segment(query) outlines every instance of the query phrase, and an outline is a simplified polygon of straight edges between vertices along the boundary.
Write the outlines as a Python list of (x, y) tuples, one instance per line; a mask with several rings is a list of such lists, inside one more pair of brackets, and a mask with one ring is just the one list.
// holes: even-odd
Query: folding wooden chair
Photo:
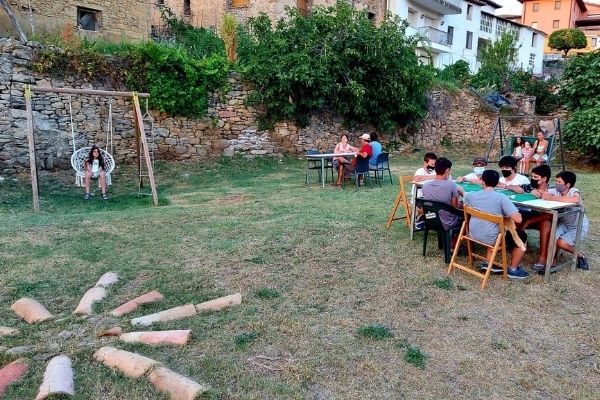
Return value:
[[(393, 222), (397, 220), (404, 219), (406, 224), (409, 229), (411, 229), (412, 223), (411, 213), (411, 209), (410, 205), (408, 201), (407, 194), (405, 189), (405, 185), (412, 181), (413, 177), (412, 175), (405, 175), (399, 177), (399, 192), (397, 196), (393, 207), (390, 213), (386, 224), (386, 228), (390, 228)], [(401, 216), (396, 216), (396, 213), (401, 204), (404, 208), (405, 214)]]
[[(492, 270), (492, 264), (502, 268), (502, 276), (504, 280), (508, 279), (508, 267), (506, 245), (505, 238), (507, 233), (505, 229), (504, 216), (485, 213), (465, 205), (464, 210), (465, 219), (461, 228), (453, 254), (447, 271), (448, 275), (456, 268), (476, 276), (482, 279), (481, 289), (484, 290)], [(469, 236), (469, 223), (471, 218), (475, 218), (494, 223), (499, 225), (499, 234), (493, 246), (476, 240)], [(472, 243), (478, 244), (486, 248), (492, 248), (492, 256), (488, 262), (488, 266), (485, 273), (477, 271), (478, 266), (473, 264), (473, 259), (487, 261), (486, 257), (474, 253)], [(468, 266), (457, 263), (459, 249), (463, 241), (466, 241), (468, 253)], [(499, 250), (502, 258), (500, 263), (495, 260)]]

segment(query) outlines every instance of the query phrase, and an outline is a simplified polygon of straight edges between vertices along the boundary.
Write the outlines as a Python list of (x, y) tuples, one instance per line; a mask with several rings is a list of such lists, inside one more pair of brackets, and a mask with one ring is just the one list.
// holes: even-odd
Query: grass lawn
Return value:
[[(458, 271), (447, 279), (441, 252), (431, 240), (426, 259), (421, 256), (421, 234), (411, 241), (401, 220), (388, 230), (383, 227), (397, 192), (397, 175), (411, 173), (420, 165), (419, 154), (393, 158), (394, 185), (358, 191), (304, 184), (304, 162), (299, 160), (226, 160), (219, 164), (158, 164), (156, 176), (162, 207), (151, 207), (151, 197), (137, 197), (133, 169), (124, 166), (114, 175), (110, 201), (104, 202), (98, 196), (85, 203), (70, 174), (41, 176), (42, 214), (32, 215), (28, 177), (0, 184), (0, 325), (21, 328), (19, 336), (0, 338), (0, 347), (31, 346), (32, 367), (24, 379), (9, 389), (6, 399), (34, 398), (48, 358), (55, 354), (69, 354), (74, 364), (77, 399), (163, 399), (145, 380), (128, 379), (92, 360), (96, 348), (107, 345), (138, 352), (162, 362), (169, 368), (214, 388), (209, 397), (224, 399), (436, 399), (457, 398), (598, 399), (600, 388), (600, 249), (600, 203), (593, 189), (600, 185), (600, 174), (580, 173), (577, 186), (582, 188), (591, 230), (584, 247), (593, 268), (589, 272), (562, 270), (547, 284), (537, 275), (524, 282), (505, 282), (494, 276), (485, 292), (479, 290), (479, 281)], [(173, 348), (121, 344), (113, 338), (95, 338), (96, 331), (116, 323), (133, 332), (128, 319), (175, 306), (200, 302), (239, 291), (243, 294), (241, 307), (158, 325), (154, 329), (193, 329), (193, 337), (188, 346)], [(106, 271), (118, 272), (120, 280), (96, 308), (98, 314), (88, 320), (71, 315), (83, 293)], [(36, 298), (58, 317), (51, 322), (29, 325), (17, 319), (9, 308), (14, 301), (24, 296)], [(125, 318), (110, 318), (107, 312), (131, 298), (155, 289), (167, 297), (164, 301), (144, 306)], [(454, 176), (468, 171), (470, 156), (462, 154), (455, 159)], [(0, 355), (0, 367), (15, 356)]]

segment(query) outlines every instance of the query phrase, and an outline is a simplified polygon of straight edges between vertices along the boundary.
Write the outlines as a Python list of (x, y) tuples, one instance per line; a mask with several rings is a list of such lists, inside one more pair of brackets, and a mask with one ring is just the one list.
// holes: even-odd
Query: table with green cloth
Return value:
[[(512, 191), (505, 189), (496, 188), (495, 191), (503, 194), (510, 198), (514, 202), (521, 202), (538, 199), (534, 195), (530, 193), (526, 193), (518, 194)], [(482, 186), (474, 183), (466, 182), (457, 183), (457, 185), (463, 188), (466, 193), (480, 191), (483, 189)]]

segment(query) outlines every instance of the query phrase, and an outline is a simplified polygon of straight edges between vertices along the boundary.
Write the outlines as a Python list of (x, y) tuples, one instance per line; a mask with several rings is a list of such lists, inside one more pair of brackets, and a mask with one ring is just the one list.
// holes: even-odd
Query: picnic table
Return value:
[[(563, 263), (552, 268), (552, 264), (556, 247), (556, 229), (559, 217), (569, 215), (575, 213), (579, 213), (574, 253), (570, 262), (573, 272), (576, 268), (576, 262), (583, 220), (584, 208), (582, 204), (559, 202), (539, 199), (530, 193), (518, 194), (512, 191), (505, 189), (496, 188), (495, 191), (506, 195), (519, 209), (527, 209), (550, 214), (552, 219), (550, 238), (546, 260), (545, 271), (545, 281), (549, 283), (550, 274), (567, 266), (569, 262)], [(465, 182), (456, 184), (463, 188), (466, 193), (483, 190), (482, 186), (473, 183)], [(411, 239), (413, 239), (414, 233), (414, 221), (416, 209), (416, 201), (413, 201), (412, 210), (413, 222), (410, 234)], [(426, 182), (413, 182), (418, 189)]]

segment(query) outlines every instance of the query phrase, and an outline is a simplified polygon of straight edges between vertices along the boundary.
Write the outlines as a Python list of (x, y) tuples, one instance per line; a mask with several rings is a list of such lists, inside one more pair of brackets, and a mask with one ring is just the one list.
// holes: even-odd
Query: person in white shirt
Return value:
[(95, 145), (93, 145), (90, 150), (89, 154), (85, 161), (85, 173), (84, 182), (85, 190), (84, 199), (88, 201), (91, 197), (90, 190), (90, 183), (92, 178), (98, 178), (102, 193), (102, 199), (107, 200), (108, 198), (106, 191), (105, 163), (99, 148)]
[[(435, 167), (436, 162), (438, 158), (436, 154), (432, 152), (429, 152), (424, 155), (424, 161), (423, 166), (415, 171), (413, 178), (413, 182), (423, 182), (431, 180), (435, 180), (436, 176)], [(424, 226), (424, 222), (420, 220), (422, 213), (422, 208), (417, 208), (414, 218), (416, 222), (416, 228), (420, 229)], [(410, 203), (414, 204), (415, 197), (422, 198), (422, 193), (421, 189), (417, 189), (415, 185), (412, 185)]]
[(483, 181), (480, 179), (487, 166), (487, 160), (481, 157), (477, 157), (473, 162), (473, 172), (466, 175), (457, 177), (456, 181), (459, 183), (466, 181), (472, 183), (478, 184), (483, 186)]
[(517, 168), (518, 160), (512, 156), (504, 156), (498, 161), (502, 176), (497, 187), (503, 189), (507, 189), (519, 194), (524, 193), (530, 187), (530, 182), (528, 178), (522, 175), (517, 173)]

